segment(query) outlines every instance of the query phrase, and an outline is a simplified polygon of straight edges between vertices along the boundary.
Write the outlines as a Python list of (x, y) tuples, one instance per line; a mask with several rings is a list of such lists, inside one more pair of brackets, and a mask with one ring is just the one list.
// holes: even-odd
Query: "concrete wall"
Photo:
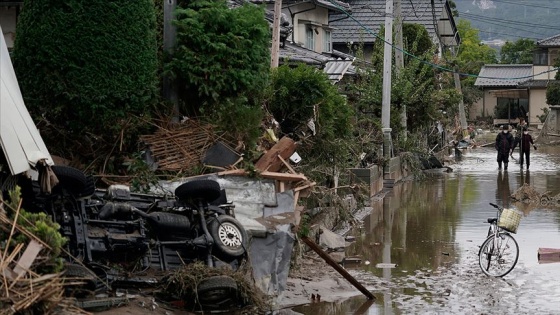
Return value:
[(383, 169), (379, 166), (375, 165), (369, 168), (354, 168), (350, 169), (351, 177), (353, 184), (365, 184), (368, 188), (370, 198), (382, 191), (383, 187)]
[[(292, 6), (288, 9), (283, 9), (282, 13), (284, 13), (294, 28), (293, 34), (287, 39), (291, 42), (293, 37), (294, 43), (305, 47), (306, 41), (306, 28), (310, 23), (317, 29), (317, 33), (314, 33), (315, 44), (314, 51), (319, 53), (323, 52), (324, 34), (324, 27), (328, 26), (329, 23), (328, 18), (328, 9), (309, 3), (301, 3), (303, 4)], [(269, 4), (268, 9), (273, 10), (273, 6)], [(290, 12), (297, 13), (293, 16), (293, 20)]]
[(490, 93), (490, 90), (484, 90), (483, 97), (471, 106), (469, 110), (469, 119), (476, 119), (476, 117), (485, 117), (494, 115), (494, 109), (497, 104), (497, 99), (494, 95)]
[(550, 106), (546, 102), (546, 89), (531, 89), (529, 95), (529, 114), (528, 112), (529, 120), (529, 125), (536, 125), (540, 124), (540, 120), (538, 119), (537, 115), (544, 115), (543, 108), (547, 108)]

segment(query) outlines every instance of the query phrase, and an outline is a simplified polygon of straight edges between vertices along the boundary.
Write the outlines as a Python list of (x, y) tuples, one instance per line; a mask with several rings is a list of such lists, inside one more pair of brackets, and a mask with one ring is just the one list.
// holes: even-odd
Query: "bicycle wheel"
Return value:
[(518, 260), (519, 254), (519, 248), (515, 239), (508, 233), (504, 232), (500, 232), (495, 241), (494, 236), (491, 236), (485, 240), (480, 249), (479, 254), (479, 266), (486, 275), (497, 277), (503, 277), (513, 270)]

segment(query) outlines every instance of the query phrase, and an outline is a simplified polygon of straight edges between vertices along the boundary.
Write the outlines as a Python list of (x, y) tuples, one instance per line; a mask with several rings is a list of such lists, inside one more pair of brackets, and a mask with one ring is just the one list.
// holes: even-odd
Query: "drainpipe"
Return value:
[[(313, 3), (314, 7), (312, 8), (303, 10), (295, 13), (291, 11), (290, 7), (295, 5), (293, 5), (286, 7), (290, 13), (290, 15), (292, 20), (292, 24), (295, 28), (295, 16), (298, 14), (310, 11), (315, 10), (317, 6), (316, 3)], [(295, 43), (295, 31), (292, 31), (292, 43), (296, 44)], [(310, 2), (304, 2), (307, 3), (312, 3)], [(297, 5), (301, 4), (302, 3), (298, 3)]]

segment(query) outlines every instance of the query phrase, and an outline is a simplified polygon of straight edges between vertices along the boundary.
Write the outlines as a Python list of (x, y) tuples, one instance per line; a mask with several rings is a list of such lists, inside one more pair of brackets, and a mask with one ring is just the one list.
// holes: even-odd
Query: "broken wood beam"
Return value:
[(255, 168), (261, 172), (266, 171), (276, 172), (281, 170), (283, 163), (278, 157), (282, 157), (284, 159), (288, 159), (295, 152), (296, 146), (295, 141), (288, 137), (283, 137), (270, 149), (255, 163)]
[(360, 291), (369, 299), (375, 300), (375, 296), (369, 291), (351, 275), (342, 267), (335, 261), (324, 251), (314, 242), (306, 236), (303, 236), (301, 239), (312, 249), (330, 265), (355, 287)]
[(278, 157), (288, 169), (292, 174), (297, 174), (297, 172), (295, 172), (295, 171), (287, 161), (283, 158), (282, 157), (281, 155), (278, 155)]

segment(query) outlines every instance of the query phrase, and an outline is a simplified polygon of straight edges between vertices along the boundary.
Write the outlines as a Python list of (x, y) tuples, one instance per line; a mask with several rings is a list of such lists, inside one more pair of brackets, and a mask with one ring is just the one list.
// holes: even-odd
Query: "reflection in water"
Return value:
[(530, 171), (528, 170), (525, 171), (525, 173), (522, 169), (519, 177), (521, 182), (519, 186), (521, 186), (524, 184), (531, 185), (530, 175)]
[[(560, 287), (553, 285), (560, 281), (560, 267), (538, 264), (536, 254), (537, 247), (560, 247), (560, 215), (556, 212), (537, 209), (524, 218), (516, 237), (520, 245), (520, 261), (512, 273), (503, 280), (485, 277), (478, 267), (477, 254), (487, 230), (486, 218), (493, 215), (494, 209), (488, 206), (488, 201), (510, 207), (510, 197), (513, 191), (526, 183), (534, 186), (537, 191), (549, 191), (552, 196), (560, 192), (560, 177), (557, 172), (544, 173), (533, 170), (532, 179), (528, 171), (518, 170), (501, 171), (492, 170), (487, 172), (467, 173), (457, 172), (432, 178), (428, 181), (399, 183), (383, 200), (372, 201), (373, 212), (364, 219), (363, 227), (355, 232), (356, 240), (347, 250), (347, 256), (361, 256), (363, 261), (371, 261), (369, 265), (359, 266), (352, 272), (358, 280), (371, 289), (377, 299), (367, 312), (363, 312), (363, 304), (367, 299), (361, 295), (339, 303), (320, 303), (294, 308), (297, 312), (305, 314), (343, 315), (354, 314), (415, 314), (419, 313), (442, 314), (522, 313), (542, 311), (547, 314), (556, 309), (555, 301), (560, 300)], [(387, 268), (395, 264), (396, 268)]]
[(510, 207), (511, 193), (509, 182), (509, 176), (507, 171), (499, 171), (497, 174), (496, 197), (496, 202), (506, 208)]

